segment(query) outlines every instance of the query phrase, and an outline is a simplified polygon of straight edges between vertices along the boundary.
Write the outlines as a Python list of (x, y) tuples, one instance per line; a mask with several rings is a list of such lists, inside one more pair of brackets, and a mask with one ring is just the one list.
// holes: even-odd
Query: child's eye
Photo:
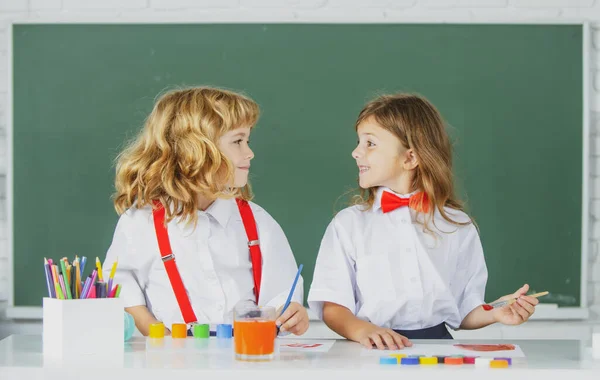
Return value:
[(240, 139), (235, 141), (234, 140), (234, 144), (239, 144), (237, 145), (242, 144), (240, 143), (244, 140)]
[(367, 141), (367, 146), (370, 147), (375, 146), (375, 144), (373, 142), (369, 141)]

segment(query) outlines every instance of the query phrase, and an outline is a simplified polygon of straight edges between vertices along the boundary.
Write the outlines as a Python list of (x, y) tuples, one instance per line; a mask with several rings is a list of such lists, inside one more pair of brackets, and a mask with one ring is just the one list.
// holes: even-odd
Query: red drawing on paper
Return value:
[(511, 344), (456, 344), (453, 346), (467, 350), (476, 351), (495, 351), (514, 350), (515, 346)]
[(323, 345), (318, 343), (316, 344), (306, 344), (296, 343), (292, 343), (290, 344), (284, 344), (281, 346), (296, 348), (303, 348), (307, 349), (314, 348), (322, 346)]

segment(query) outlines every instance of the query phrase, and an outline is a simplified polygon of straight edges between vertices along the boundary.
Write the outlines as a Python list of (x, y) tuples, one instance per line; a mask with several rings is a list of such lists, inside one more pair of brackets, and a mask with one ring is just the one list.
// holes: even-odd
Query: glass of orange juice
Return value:
[(250, 361), (268, 361), (274, 358), (276, 332), (276, 311), (274, 307), (266, 306), (258, 306), (251, 303), (243, 303), (236, 306), (234, 310), (234, 337), (235, 355), (237, 360)]

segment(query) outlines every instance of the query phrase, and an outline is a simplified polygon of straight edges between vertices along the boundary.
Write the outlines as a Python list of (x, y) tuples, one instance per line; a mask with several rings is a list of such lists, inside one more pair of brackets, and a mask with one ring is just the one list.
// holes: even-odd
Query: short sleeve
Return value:
[(322, 319), (323, 303), (328, 302), (335, 303), (348, 308), (351, 312), (356, 313), (356, 299), (355, 295), (356, 281), (355, 263), (345, 246), (350, 246), (350, 244), (344, 244), (343, 239), (349, 240), (334, 219), (328, 226), (322, 239), (317, 258), (312, 282), (309, 293), (308, 300), (309, 307)]

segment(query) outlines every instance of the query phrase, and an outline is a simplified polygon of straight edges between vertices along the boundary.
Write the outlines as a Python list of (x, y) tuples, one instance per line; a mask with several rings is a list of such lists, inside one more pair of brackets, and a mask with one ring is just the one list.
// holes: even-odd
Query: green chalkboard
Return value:
[(345, 206), (336, 199), (356, 184), (357, 170), (350, 153), (355, 145), (354, 121), (363, 104), (377, 94), (398, 91), (418, 92), (432, 101), (447, 120), (454, 143), (457, 185), (479, 227), (489, 270), (488, 299), (511, 292), (527, 281), (537, 290), (550, 290), (555, 296), (542, 300), (566, 306), (580, 305), (582, 219), (583, 29), (582, 25), (450, 25), (200, 24), (13, 25), (13, 79), (12, 174), (14, 306), (39, 306), (45, 291), (41, 258), (81, 255), (105, 257), (117, 219), (112, 203), (115, 155), (141, 126), (158, 93), (175, 86), (212, 85), (244, 91), (261, 105), (262, 116), (251, 140), (256, 155), (251, 175), (257, 202), (269, 211), (284, 228), (299, 263), (304, 263), (305, 291), (311, 283), (314, 263), (322, 235), (334, 212)]

